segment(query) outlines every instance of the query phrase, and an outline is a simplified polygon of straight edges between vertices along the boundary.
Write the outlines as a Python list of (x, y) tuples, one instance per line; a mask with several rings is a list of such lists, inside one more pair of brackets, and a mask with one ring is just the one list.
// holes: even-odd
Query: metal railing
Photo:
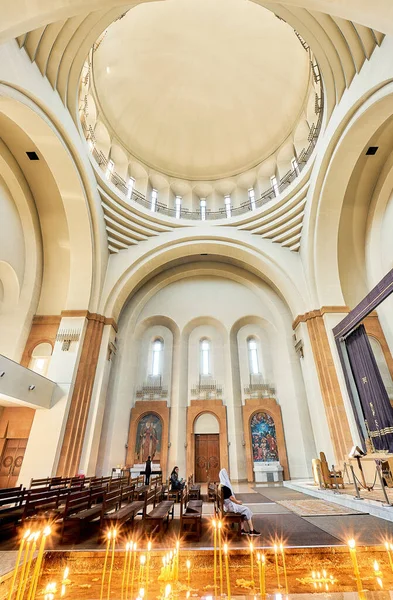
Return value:
[[(203, 211), (199, 210), (192, 211), (186, 208), (172, 208), (159, 202), (155, 203), (153, 208), (151, 201), (141, 193), (133, 189), (131, 190), (124, 179), (114, 171), (108, 171), (109, 162), (103, 153), (97, 149), (93, 127), (86, 120), (87, 112), (82, 104), (80, 116), (81, 125), (90, 148), (92, 157), (105, 173), (105, 177), (125, 196), (128, 201), (133, 201), (151, 211), (179, 219), (198, 220), (215, 220), (227, 218), (226, 206), (214, 211), (206, 207)], [(248, 200), (236, 207), (231, 207), (230, 216), (235, 217), (258, 209), (275, 199), (299, 176), (311, 156), (316, 145), (322, 124), (323, 110), (323, 93), (321, 87), (321, 96), (316, 95), (315, 103), (318, 108), (318, 119), (316, 123), (311, 125), (308, 137), (309, 145), (301, 151), (297, 158), (297, 165), (281, 177), (275, 190), (273, 186), (264, 191), (260, 198), (252, 202)]]

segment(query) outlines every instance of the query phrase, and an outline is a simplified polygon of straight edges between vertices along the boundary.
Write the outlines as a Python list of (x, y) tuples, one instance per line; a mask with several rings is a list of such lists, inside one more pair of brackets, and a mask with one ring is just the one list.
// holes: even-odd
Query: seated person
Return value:
[[(224, 500), (224, 512), (230, 512), (237, 513), (243, 516), (241, 523), (241, 534), (253, 536), (259, 536), (261, 533), (255, 530), (252, 522), (252, 513), (250, 509), (243, 505), (242, 501), (236, 499), (228, 474), (226, 469), (222, 469), (219, 474), (219, 477), (223, 492)], [(244, 520), (247, 520), (249, 528), (248, 533), (244, 528)]]
[(183, 479), (179, 480), (178, 474), (179, 470), (178, 466), (175, 466), (170, 476), (170, 486), (171, 491), (180, 491), (184, 488), (185, 482), (184, 484)]

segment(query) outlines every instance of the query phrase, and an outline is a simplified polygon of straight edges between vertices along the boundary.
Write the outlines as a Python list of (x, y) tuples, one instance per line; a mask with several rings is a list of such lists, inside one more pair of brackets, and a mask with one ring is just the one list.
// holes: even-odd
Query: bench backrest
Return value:
[(83, 490), (83, 491), (72, 493), (67, 497), (67, 500), (64, 513), (64, 517), (75, 513), (90, 507), (91, 497), (91, 492), (88, 490)]
[(121, 488), (121, 500), (122, 504), (126, 504), (132, 502), (134, 497), (135, 487), (135, 485), (131, 484), (133, 485), (128, 485)]
[(35, 487), (43, 487), (47, 486), (47, 488), (50, 484), (51, 478), (47, 477), (48, 478), (34, 479), (32, 478), (30, 482), (30, 489), (34, 488)]
[(104, 513), (114, 508), (119, 507), (121, 503), (122, 495), (120, 489), (115, 489), (117, 490), (108, 491), (105, 493), (103, 503), (103, 511)]

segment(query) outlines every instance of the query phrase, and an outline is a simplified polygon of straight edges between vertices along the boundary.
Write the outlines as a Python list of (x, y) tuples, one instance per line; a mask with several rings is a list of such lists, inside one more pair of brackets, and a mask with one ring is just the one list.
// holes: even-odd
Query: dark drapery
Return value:
[(376, 450), (382, 450), (393, 452), (393, 411), (384, 385), (367, 335), (363, 325), (359, 325), (345, 340), (349, 361), (364, 414), (373, 444)]

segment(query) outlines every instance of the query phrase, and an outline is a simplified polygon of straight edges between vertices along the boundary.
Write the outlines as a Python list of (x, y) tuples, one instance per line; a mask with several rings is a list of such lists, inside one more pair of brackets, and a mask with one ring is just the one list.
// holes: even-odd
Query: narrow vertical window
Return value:
[(279, 194), (279, 188), (276, 176), (272, 176), (271, 179), (271, 185), (274, 191), (275, 196), (278, 196)]
[(175, 216), (178, 220), (180, 218), (181, 214), (181, 209), (182, 197), (180, 196), (176, 196), (175, 199)]
[(200, 343), (200, 354), (201, 364), (200, 371), (202, 375), (210, 375), (210, 342), (206, 339), (202, 339)]
[(151, 209), (153, 212), (155, 211), (158, 197), (158, 193), (156, 189), (153, 188), (151, 194)]
[(160, 338), (153, 341), (152, 354), (152, 375), (156, 376), (161, 375), (162, 364), (162, 360), (163, 342)]
[(248, 347), (249, 363), (249, 369), (251, 374), (258, 374), (259, 372), (258, 354), (257, 343), (255, 339), (256, 338), (248, 338), (247, 343)]
[(255, 210), (256, 206), (255, 199), (255, 192), (253, 188), (250, 188), (248, 191), (248, 195), (251, 208), (251, 210)]
[(298, 176), (300, 172), (299, 166), (296, 157), (293, 157), (291, 161), (292, 169), (295, 173), (297, 177)]
[(229, 195), (226, 195), (224, 198), (225, 209), (227, 218), (231, 217), (231, 199)]
[(109, 159), (106, 172), (106, 178), (109, 180), (114, 170), (114, 163), (111, 159), (110, 161)]
[(132, 197), (132, 193), (134, 188), (135, 180), (133, 177), (129, 177), (128, 183), (128, 187), (127, 198), (130, 200)]
[(200, 201), (200, 206), (201, 220), (205, 220), (206, 218), (206, 199), (204, 198), (203, 197)]

